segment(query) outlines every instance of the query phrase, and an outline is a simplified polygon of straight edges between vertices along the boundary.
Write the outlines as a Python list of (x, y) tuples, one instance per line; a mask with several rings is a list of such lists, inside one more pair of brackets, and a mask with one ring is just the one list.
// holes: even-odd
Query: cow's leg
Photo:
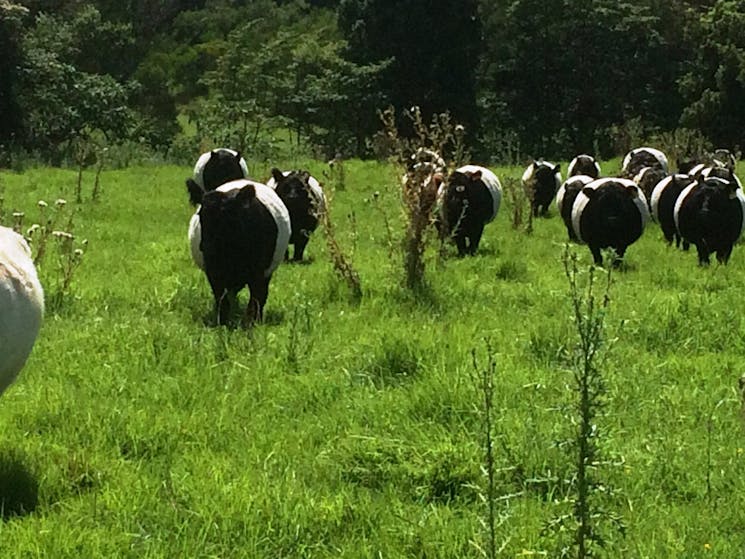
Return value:
[(455, 241), (458, 251), (458, 255), (462, 257), (466, 255), (468, 250), (467, 247), (465, 234), (461, 231), (458, 231), (455, 236)]
[(470, 255), (475, 255), (480, 243), (484, 228), (483, 222), (478, 224), (474, 225), (470, 238), (470, 242), (468, 251)]
[(707, 245), (705, 241), (700, 241), (696, 245), (698, 256), (698, 261), (700, 266), (708, 266), (710, 263), (710, 252)]
[(599, 246), (591, 245), (590, 248), (594, 261), (595, 265), (602, 266), (603, 263), (602, 254)]
[(268, 295), (268, 287), (270, 278), (262, 276), (254, 278), (249, 284), (250, 298), (246, 308), (244, 319), (244, 323), (249, 326), (258, 321), (259, 322), (263, 321), (263, 311)]
[(224, 324), (230, 319), (231, 303), (232, 295), (222, 282), (211, 280), (210, 285), (212, 290), (215, 303), (216, 323), (219, 325)]
[(717, 260), (720, 264), (727, 264), (729, 260), (732, 250), (733, 246), (729, 245), (724, 247), (716, 252), (716, 256)]
[(299, 240), (295, 242), (294, 247), (293, 261), (302, 261), (303, 259), (304, 251), (307, 244), (308, 244), (309, 238), (307, 235), (302, 234)]

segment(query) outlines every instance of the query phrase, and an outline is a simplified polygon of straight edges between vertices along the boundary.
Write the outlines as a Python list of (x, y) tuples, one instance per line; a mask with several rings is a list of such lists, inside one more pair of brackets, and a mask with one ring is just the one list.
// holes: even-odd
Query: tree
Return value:
[(361, 120), (366, 114), (358, 109), (362, 106), (375, 106), (384, 100), (379, 94), (376, 79), (383, 66), (373, 64), (357, 65), (340, 58), (345, 45), (338, 37), (332, 12), (318, 12), (311, 16), (300, 17), (295, 11), (281, 11), (274, 17), (251, 21), (230, 33), (227, 42), (230, 46), (218, 59), (216, 69), (207, 73), (203, 81), (209, 86), (210, 98), (200, 106), (198, 120), (202, 130), (217, 140), (242, 149), (257, 142), (260, 133), (266, 125), (294, 128), (298, 138), (303, 136), (331, 154), (349, 145), (358, 153), (363, 148), (365, 136)]
[[(481, 32), (476, 0), (414, 0), (404, 3), (387, 0), (341, 0), (338, 10), (340, 31), (349, 44), (345, 57), (354, 64), (379, 64), (390, 61), (381, 78), (382, 92), (398, 111), (416, 105), (420, 107), (426, 119), (437, 113), (450, 112), (455, 120), (465, 124), (472, 129), (476, 124), (476, 93), (475, 74), (481, 42)], [(358, 109), (375, 114), (380, 106), (363, 106)]]
[(688, 103), (681, 118), (683, 124), (700, 130), (717, 146), (732, 147), (745, 145), (745, 48), (745, 3), (741, 0), (719, 0), (700, 17), (700, 25), (694, 35), (698, 47), (690, 69), (681, 80), (681, 89)]
[[(3, 54), (0, 58), (0, 115), (2, 115), (3, 124), (0, 128), (0, 144), (5, 144), (13, 141), (21, 132), (23, 124), (19, 107), (17, 85), (18, 76), (17, 69), (20, 64), (21, 56), (20, 45), (22, 20), (29, 13), (25, 7), (4, 0), (0, 0), (0, 50)], [(2, 149), (0, 153), (0, 158), (4, 157)]]
[(482, 118), (487, 130), (513, 130), (533, 155), (570, 157), (582, 151), (592, 151), (596, 143), (607, 144), (607, 130), (637, 116), (652, 127), (674, 125), (682, 106), (675, 84), (682, 52), (674, 52), (683, 42), (665, 29), (669, 22), (654, 1), (632, 3), (607, 0), (559, 0), (548, 10), (545, 3), (535, 0), (514, 0), (507, 3), (496, 0), (483, 0), (482, 5), (485, 33), (490, 39), (484, 43), (480, 82)]
[(128, 101), (133, 85), (117, 81), (112, 75), (86, 72), (75, 65), (82, 55), (81, 45), (86, 37), (91, 37), (94, 32), (91, 28), (98, 20), (93, 7), (85, 6), (75, 17), (64, 19), (43, 14), (37, 16), (34, 25), (23, 37), (22, 46), (23, 53), (18, 102), (25, 124), (24, 140), (27, 146), (42, 150), (46, 153), (59, 155), (58, 147), (94, 133), (101, 133), (111, 141), (126, 136), (132, 121), (132, 113), (128, 106)]

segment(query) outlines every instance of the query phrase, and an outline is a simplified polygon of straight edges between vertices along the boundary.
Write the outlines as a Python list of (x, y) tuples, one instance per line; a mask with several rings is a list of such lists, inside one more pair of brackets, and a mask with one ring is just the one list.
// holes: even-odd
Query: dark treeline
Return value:
[(127, 141), (175, 157), (184, 152), (190, 159), (201, 145), (225, 144), (244, 150), (271, 150), (272, 133), (280, 130), (295, 145), (310, 146), (316, 154), (372, 155), (380, 144), (378, 111), (392, 105), (400, 116), (408, 107), (420, 106), (425, 116), (447, 111), (466, 128), (473, 153), (491, 161), (543, 156), (567, 158), (581, 151), (607, 157), (621, 152), (629, 141), (685, 129), (709, 144), (736, 149), (745, 143), (745, 0), (445, 0), (233, 0), (0, 0), (0, 165), (15, 153), (28, 153), (46, 162), (61, 163), (85, 141), (111, 145)]

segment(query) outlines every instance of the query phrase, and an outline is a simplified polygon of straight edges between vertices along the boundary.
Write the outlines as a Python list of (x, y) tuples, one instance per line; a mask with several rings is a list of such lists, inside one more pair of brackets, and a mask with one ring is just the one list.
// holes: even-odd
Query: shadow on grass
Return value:
[(39, 485), (36, 478), (19, 456), (11, 452), (1, 452), (0, 457), (0, 513), (4, 522), (14, 517), (27, 515), (33, 512), (38, 504), (38, 491)]
[(307, 256), (300, 260), (288, 259), (284, 260), (283, 265), (299, 266), (308, 266), (312, 264), (315, 260), (315, 258), (311, 256)]
[[(220, 326), (224, 326), (230, 330), (245, 329), (249, 329), (254, 326), (247, 327), (243, 321), (243, 313), (246, 307), (244, 306), (238, 308), (231, 314), (230, 318), (221, 325), (218, 325), (216, 312), (213, 308), (201, 316), (201, 320), (205, 327), (214, 328)], [(258, 326), (276, 326), (282, 324), (285, 320), (285, 314), (283, 310), (271, 309), (265, 309), (264, 314), (263, 321), (255, 325)]]

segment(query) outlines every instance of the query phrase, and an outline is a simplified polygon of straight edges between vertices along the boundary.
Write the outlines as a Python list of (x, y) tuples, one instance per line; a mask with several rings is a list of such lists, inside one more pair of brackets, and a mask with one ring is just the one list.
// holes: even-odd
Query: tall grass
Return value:
[[(138, 167), (102, 171), (103, 194), (95, 205), (85, 199), (75, 214), (75, 236), (90, 241), (63, 309), (47, 316), (28, 365), (0, 401), (0, 534), (2, 557), (480, 557), (483, 531), (483, 426), (478, 397), (473, 388), (471, 350), (488, 336), (499, 355), (493, 394), (493, 494), (509, 496), (509, 520), (495, 532), (504, 557), (553, 557), (555, 540), (541, 531), (571, 495), (572, 461), (560, 445), (568, 427), (556, 403), (566, 401), (574, 328), (561, 257), (566, 231), (556, 213), (535, 222), (532, 236), (511, 228), (509, 203), (486, 231), (477, 256), (427, 270), (427, 296), (403, 296), (403, 279), (392, 280), (384, 222), (368, 201), (375, 191), (385, 193), (393, 172), (389, 164), (345, 160), (346, 188), (334, 196), (336, 234), (346, 248), (355, 237), (354, 265), (365, 288), (364, 297), (352, 305), (343, 284), (328, 282), (334, 268), (322, 236), (310, 239), (310, 265), (282, 265), (274, 274), (263, 324), (250, 331), (211, 326), (212, 297), (205, 277), (190, 261), (186, 232), (191, 213), (182, 184), (191, 166)], [(739, 557), (745, 547), (744, 435), (741, 406), (731, 395), (745, 367), (745, 318), (740, 301), (745, 274), (745, 251), (736, 245), (729, 265), (699, 269), (694, 255), (668, 248), (655, 225), (626, 254), (627, 267), (616, 273), (606, 324), (626, 323), (606, 363), (606, 447), (621, 466), (604, 472), (604, 480), (624, 497), (613, 505), (626, 524), (626, 538), (614, 538), (604, 552), (606, 557)], [(74, 193), (77, 172), (36, 168), (21, 174), (0, 172), (6, 216)], [(377, 203), (398, 227), (399, 200), (382, 194)], [(320, 177), (325, 162), (292, 161)], [(500, 179), (521, 176), (521, 167), (494, 168)], [(589, 250), (577, 246), (580, 267), (591, 264)], [(94, 184), (93, 169), (84, 171), (83, 185)], [(251, 169), (261, 178), (263, 163), (251, 162)], [(617, 162), (603, 162), (608, 173)]]

